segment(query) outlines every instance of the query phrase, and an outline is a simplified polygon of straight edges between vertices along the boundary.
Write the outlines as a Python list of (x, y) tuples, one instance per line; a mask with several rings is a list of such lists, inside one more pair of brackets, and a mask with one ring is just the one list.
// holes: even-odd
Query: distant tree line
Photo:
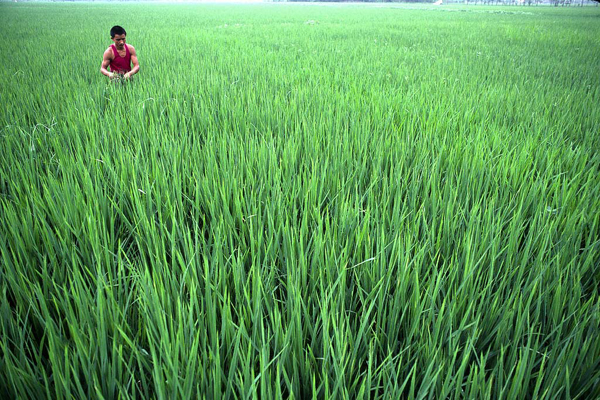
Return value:
[[(540, 5), (569, 6), (600, 5), (600, 0), (440, 0), (352, 0), (262, 0), (268, 2), (354, 2), (377, 3), (397, 3), (450, 4), (472, 4), (495, 5)], [(41, 0), (0, 0), (0, 2), (18, 2), (39, 1)], [(143, 2), (164, 1), (166, 0), (118, 0), (120, 1)], [(44, 0), (50, 2), (67, 2), (82, 1), (82, 0)], [(83, 0), (85, 1), (107, 1), (105, 0)], [(193, 0), (183, 0), (183, 2), (188, 1), (195, 1)]]
[[(529, 5), (529, 6), (546, 4), (544, 5), (565, 6), (579, 6), (596, 4), (596, 6), (600, 4), (600, 0), (443, 0), (443, 3), (448, 4), (452, 3), (493, 5)], [(377, 3), (433, 3), (437, 0), (272, 0), (270, 1), (295, 2), (354, 2)]]

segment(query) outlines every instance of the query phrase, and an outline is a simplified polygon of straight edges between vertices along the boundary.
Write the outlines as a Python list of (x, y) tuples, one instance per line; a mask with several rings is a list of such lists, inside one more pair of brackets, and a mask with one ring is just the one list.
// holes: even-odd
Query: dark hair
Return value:
[(117, 35), (126, 35), (126, 33), (125, 29), (120, 26), (116, 25), (118, 26), (113, 26), (110, 31), (111, 38), (114, 38), (116, 34)]

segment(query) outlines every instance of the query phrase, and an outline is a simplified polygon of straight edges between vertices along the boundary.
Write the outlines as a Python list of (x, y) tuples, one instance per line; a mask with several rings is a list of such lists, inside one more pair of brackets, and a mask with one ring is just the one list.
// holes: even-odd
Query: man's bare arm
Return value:
[(107, 70), (107, 68), (110, 64), (111, 61), (114, 56), (110, 48), (104, 52), (103, 59), (101, 66), (101, 70), (100, 70), (102, 74), (111, 78), (115, 77), (114, 76), (114, 73)]
[(132, 76), (138, 72), (140, 68), (136, 52), (134, 47), (128, 44), (131, 56), (131, 60), (133, 64), (133, 67), (131, 71), (126, 74), (125, 73), (125, 78), (128, 78)]

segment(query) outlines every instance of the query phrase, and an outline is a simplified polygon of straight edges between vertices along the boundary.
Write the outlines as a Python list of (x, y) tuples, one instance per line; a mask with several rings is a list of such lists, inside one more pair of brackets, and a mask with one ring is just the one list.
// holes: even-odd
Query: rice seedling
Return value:
[[(358, 399), (493, 398), (598, 398), (600, 394), (600, 190), (599, 31), (596, 8), (566, 9), (479, 7), (415, 7), (153, 4), (1, 4), (0, 9), (1, 99), (0, 136), (0, 392), (11, 398), (354, 398)], [(123, 25), (138, 53), (141, 71), (128, 85), (112, 84), (99, 73), (102, 53), (110, 43), (107, 30), (116, 23)]]

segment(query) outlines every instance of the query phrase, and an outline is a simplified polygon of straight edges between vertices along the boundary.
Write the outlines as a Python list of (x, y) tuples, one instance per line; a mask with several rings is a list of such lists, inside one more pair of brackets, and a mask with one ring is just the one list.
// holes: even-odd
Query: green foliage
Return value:
[[(600, 249), (600, 88), (597, 11), (541, 8), (525, 13), (508, 8), (393, 8), (278, 5), (0, 4), (2, 106), (0, 121), (0, 392), (20, 398), (251, 398), (456, 399), (593, 398), (600, 394), (599, 279)], [(141, 70), (132, 82), (112, 84), (98, 72), (111, 25), (122, 24), (138, 53)]]

